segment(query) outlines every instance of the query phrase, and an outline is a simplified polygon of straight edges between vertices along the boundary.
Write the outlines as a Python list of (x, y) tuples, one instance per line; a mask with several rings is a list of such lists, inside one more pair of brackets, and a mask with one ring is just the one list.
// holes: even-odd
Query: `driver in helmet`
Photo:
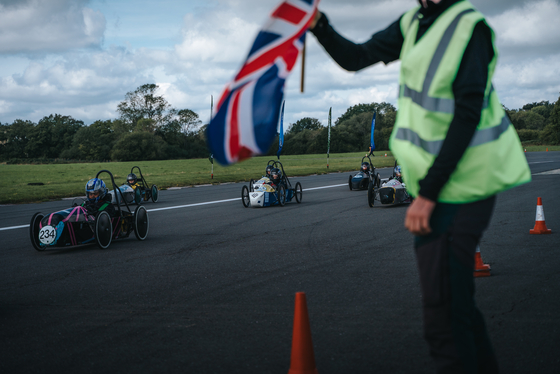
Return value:
[(361, 171), (366, 174), (369, 175), (370, 171), (370, 166), (368, 162), (363, 162), (361, 167)]
[(134, 190), (140, 185), (137, 183), (138, 179), (135, 173), (130, 173), (127, 177), (127, 185), (134, 189)]
[(89, 180), (86, 184), (85, 188), (86, 194), (86, 201), (81, 205), (86, 209), (89, 214), (94, 215), (101, 211), (106, 211), (111, 215), (109, 216), (114, 216), (115, 210), (113, 204), (111, 203), (112, 199), (111, 195), (107, 193), (107, 189), (104, 181), (98, 178), (94, 178)]
[(271, 172), (273, 168), (273, 166), (271, 165), (267, 165), (265, 172), (265, 177), (271, 178)]
[(394, 169), (395, 179), (402, 183), (403, 183), (402, 175), (401, 170), (401, 168), (398, 164)]
[(282, 179), (282, 175), (280, 169), (276, 168), (273, 168), (271, 171), (271, 181), (272, 185), (278, 186), (281, 183)]

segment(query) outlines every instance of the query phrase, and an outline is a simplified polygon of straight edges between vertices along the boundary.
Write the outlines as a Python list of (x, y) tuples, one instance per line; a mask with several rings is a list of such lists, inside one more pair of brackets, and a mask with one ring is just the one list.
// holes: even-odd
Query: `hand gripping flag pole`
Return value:
[(245, 61), (233, 80), (227, 84), (217, 106), (217, 110), (207, 128), (207, 140), (209, 148), (218, 162), (224, 166), (249, 158), (253, 155), (266, 153), (275, 139), (284, 91), (284, 84), (297, 61), (298, 56), (303, 47), (303, 39), (317, 9), (319, 0), (289, 0), (280, 3), (258, 34)]
[(280, 121), (279, 126), (279, 148), (277, 152), (277, 157), (279, 161), (280, 157), (280, 156), (283, 145), (284, 140), (283, 125), (283, 121), (284, 109), (285, 101), (282, 102)]

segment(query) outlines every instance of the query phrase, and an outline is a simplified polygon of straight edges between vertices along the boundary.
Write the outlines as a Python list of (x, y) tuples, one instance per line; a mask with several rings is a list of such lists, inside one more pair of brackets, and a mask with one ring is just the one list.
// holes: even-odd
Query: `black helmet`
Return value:
[(271, 174), (271, 170), (272, 172), (273, 166), (271, 165), (267, 165), (265, 172), (266, 177), (267, 176), (270, 176)]
[(133, 185), (137, 183), (137, 176), (133, 173), (132, 173), (127, 176), (127, 182), (129, 185)]
[(362, 170), (365, 171), (369, 170), (370, 169), (369, 164), (368, 162), (363, 162), (362, 165)]
[(281, 173), (279, 169), (277, 168), (273, 168), (271, 171), (271, 177), (273, 181), (279, 181), (281, 178)]

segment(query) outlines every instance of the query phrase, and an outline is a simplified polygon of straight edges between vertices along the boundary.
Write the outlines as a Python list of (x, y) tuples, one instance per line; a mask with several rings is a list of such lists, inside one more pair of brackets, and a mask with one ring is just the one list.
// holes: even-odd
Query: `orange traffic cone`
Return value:
[(535, 225), (533, 229), (530, 230), (530, 234), (550, 234), (551, 230), (546, 227), (543, 207), (542, 205), (542, 201), (541, 197), (538, 197), (536, 213)]
[(490, 272), (491, 268), (490, 265), (486, 264), (483, 263), (480, 252), (480, 248), (477, 244), (475, 255), (475, 267), (473, 275), (475, 277), (486, 277), (491, 275)]
[(288, 374), (318, 374), (315, 363), (311, 334), (306, 301), (306, 297), (304, 292), (296, 292), (295, 309), (293, 329), (293, 335), (291, 355), (291, 362)]
[(385, 157), (387, 157), (387, 153), (385, 153)]
[(546, 152), (548, 152), (548, 146), (546, 149)]

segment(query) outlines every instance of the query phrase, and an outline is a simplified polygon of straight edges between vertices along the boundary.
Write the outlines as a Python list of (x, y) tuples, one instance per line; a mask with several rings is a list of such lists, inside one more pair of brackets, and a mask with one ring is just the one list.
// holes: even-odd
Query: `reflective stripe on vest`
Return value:
[[(429, 111), (453, 114), (455, 105), (454, 99), (442, 98), (435, 98), (428, 96), (428, 91), (446, 50), (461, 18), (466, 14), (474, 12), (474, 9), (468, 9), (459, 13), (450, 24), (444, 33), (438, 46), (433, 56), (426, 74), (422, 90), (422, 92), (416, 91), (403, 84), (399, 88), (399, 95), (409, 98), (416, 104)], [(411, 24), (419, 15), (418, 11), (413, 18)], [(485, 99), (486, 105), (489, 100)]]
[[(433, 155), (437, 156), (443, 144), (444, 139), (431, 141), (423, 139), (414, 131), (408, 128), (398, 128), (395, 138), (409, 142), (421, 148), (425, 151)], [(478, 146), (498, 139), (508, 128), (510, 124), (508, 117), (505, 114), (500, 124), (496, 126), (479, 130), (476, 131), (468, 147)]]

